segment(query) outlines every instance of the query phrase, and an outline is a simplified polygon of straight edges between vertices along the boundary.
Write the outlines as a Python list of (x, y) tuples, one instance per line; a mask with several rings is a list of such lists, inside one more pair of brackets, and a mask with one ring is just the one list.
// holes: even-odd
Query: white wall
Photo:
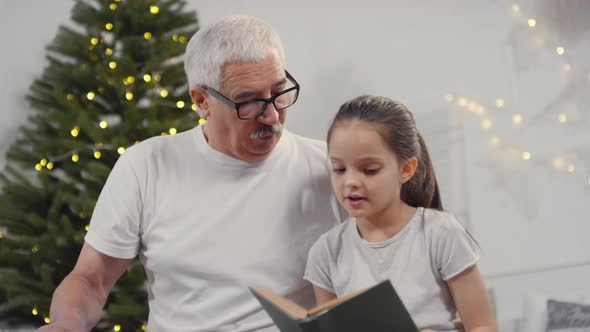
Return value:
[[(342, 102), (362, 93), (382, 94), (403, 101), (413, 111), (431, 149), (447, 207), (469, 223), (480, 240), (484, 255), (480, 265), (488, 284), (495, 289), (500, 319), (520, 316), (525, 294), (547, 292), (553, 294), (580, 292), (590, 296), (590, 245), (586, 238), (590, 231), (589, 214), (585, 209), (590, 197), (590, 144), (589, 97), (590, 40), (586, 23), (590, 7), (583, 5), (575, 12), (565, 7), (549, 8), (546, 1), (521, 2), (521, 16), (511, 12), (511, 2), (455, 0), (451, 1), (330, 1), (203, 0), (190, 2), (189, 7), (197, 10), (202, 25), (232, 13), (252, 14), (267, 20), (279, 31), (285, 45), (288, 69), (302, 85), (301, 99), (289, 115), (288, 126), (292, 131), (322, 139), (330, 119)], [(17, 126), (24, 123), (28, 108), (21, 98), (35, 75), (39, 75), (44, 65), (43, 48), (55, 34), (58, 24), (68, 22), (70, 0), (2, 2), (0, 29), (5, 42), (0, 57), (0, 111), (0, 153), (11, 143)], [(479, 115), (455, 104), (461, 96), (485, 106), (485, 115)], [(551, 161), (558, 156), (576, 168), (573, 173), (555, 169)], [(524, 120), (521, 126), (513, 127), (511, 119), (514, 113), (522, 113)], [(556, 121), (559, 112), (566, 112), (570, 121), (562, 126)], [(528, 16), (538, 18), (535, 30), (525, 26)], [(489, 145), (490, 134), (500, 137), (499, 147)], [(485, 131), (479, 124), (486, 117), (493, 126)], [(567, 48), (564, 56), (556, 55), (555, 45)], [(496, 98), (505, 100), (505, 108), (495, 108)], [(523, 161), (520, 154), (525, 151), (531, 152), (531, 160)], [(579, 262), (587, 263), (573, 269), (566, 266)], [(572, 64), (569, 73), (563, 70), (565, 62)], [(453, 94), (453, 103), (445, 100), (446, 94)], [(581, 5), (581, 1), (570, 1), (571, 5)], [(535, 37), (545, 41), (544, 47)]]

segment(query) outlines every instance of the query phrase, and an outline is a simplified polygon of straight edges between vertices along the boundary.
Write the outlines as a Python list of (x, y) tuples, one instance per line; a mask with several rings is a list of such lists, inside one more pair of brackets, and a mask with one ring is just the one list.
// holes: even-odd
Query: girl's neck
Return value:
[(401, 201), (399, 201), (377, 215), (372, 216), (368, 218), (357, 218), (357, 227), (361, 237), (367, 241), (376, 243), (385, 241), (391, 238), (400, 232), (410, 221), (416, 212), (416, 208), (408, 205)]

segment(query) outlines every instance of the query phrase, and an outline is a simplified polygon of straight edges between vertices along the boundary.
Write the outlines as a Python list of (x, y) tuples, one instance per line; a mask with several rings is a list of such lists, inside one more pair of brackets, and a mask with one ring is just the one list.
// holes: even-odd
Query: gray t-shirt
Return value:
[(363, 239), (358, 232), (355, 218), (350, 218), (321, 236), (309, 251), (308, 260), (304, 278), (317, 286), (334, 293), (339, 297), (372, 286), (386, 279), (390, 280), (419, 329), (432, 329), (438, 331), (462, 331), (463, 327), (457, 316), (457, 311), (446, 281), (476, 264), (479, 258), (478, 246), (460, 223), (449, 213), (431, 209), (418, 208), (411, 221), (397, 234), (382, 243), (372, 243)]

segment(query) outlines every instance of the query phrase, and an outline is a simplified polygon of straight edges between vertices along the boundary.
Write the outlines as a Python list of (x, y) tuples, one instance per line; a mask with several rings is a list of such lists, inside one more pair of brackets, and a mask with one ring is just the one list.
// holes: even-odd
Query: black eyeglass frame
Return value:
[[(297, 101), (299, 94), (300, 88), (299, 84), (289, 72), (285, 70), (286, 77), (295, 85), (274, 95), (269, 98), (257, 98), (249, 100), (243, 102), (235, 103), (215, 89), (211, 87), (204, 84), (198, 85), (207, 91), (217, 99), (229, 106), (235, 109), (237, 114), (238, 118), (242, 120), (249, 120), (256, 119), (262, 115), (266, 109), (267, 105), (271, 102), (277, 110), (283, 110), (293, 105)], [(260, 111), (254, 116), (250, 117), (241, 117), (239, 110), (241, 106), (261, 101), (265, 102), (262, 107)], [(276, 99), (281, 96), (288, 93), (296, 89), (296, 93), (293, 102), (289, 105), (285, 107), (279, 108), (275, 103)]]

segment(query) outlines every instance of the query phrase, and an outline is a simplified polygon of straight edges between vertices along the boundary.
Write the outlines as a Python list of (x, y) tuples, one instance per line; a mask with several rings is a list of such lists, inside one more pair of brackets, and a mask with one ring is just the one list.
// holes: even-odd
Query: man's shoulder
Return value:
[(286, 136), (290, 138), (290, 139), (297, 147), (299, 149), (305, 152), (313, 154), (317, 154), (325, 157), (327, 153), (327, 147), (326, 142), (321, 140), (303, 136), (290, 131), (286, 131)]
[(143, 161), (157, 159), (163, 159), (173, 158), (175, 155), (181, 157), (186, 153), (187, 147), (189, 145), (193, 142), (195, 128), (193, 128), (175, 135), (166, 135), (150, 137), (128, 148), (125, 153), (127, 158), (138, 161)]

